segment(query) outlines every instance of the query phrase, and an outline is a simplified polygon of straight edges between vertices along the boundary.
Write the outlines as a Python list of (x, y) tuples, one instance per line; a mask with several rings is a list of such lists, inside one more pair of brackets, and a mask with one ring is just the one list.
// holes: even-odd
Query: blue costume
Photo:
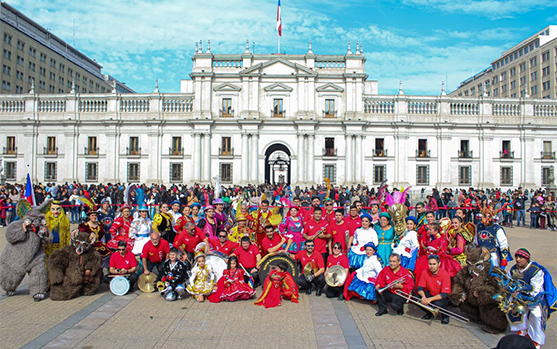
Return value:
[[(480, 223), (478, 227), (477, 234), (475, 235), (476, 245), (479, 247), (484, 247), (490, 251), (492, 264), (495, 266), (504, 268), (509, 261), (512, 261), (512, 257), (509, 253), (509, 247), (505, 231), (500, 225), (494, 224), (487, 226), (482, 223)], [(500, 262), (504, 260), (504, 263)]]

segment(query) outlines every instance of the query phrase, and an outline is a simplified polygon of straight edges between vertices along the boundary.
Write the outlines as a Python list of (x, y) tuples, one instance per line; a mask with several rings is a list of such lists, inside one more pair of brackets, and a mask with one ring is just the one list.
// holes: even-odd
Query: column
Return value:
[(345, 135), (345, 184), (351, 183), (353, 181), (352, 172), (352, 157), (353, 153), (352, 148), (352, 136), (350, 135)]
[(193, 180), (198, 182), (201, 178), (201, 163), (200, 159), (201, 151), (201, 136), (199, 133), (195, 132), (194, 134), (193, 132), (194, 142), (192, 158)]
[(205, 135), (204, 133), (204, 148), (202, 153), (203, 155), (203, 181), (210, 182), (211, 180), (211, 150), (210, 145), (211, 139), (211, 135), (210, 133), (206, 133)]
[(305, 180), (304, 176), (305, 172), (304, 157), (304, 135), (302, 134), (298, 134), (297, 137), (298, 137), (297, 158), (297, 168), (298, 172), (297, 179), (296, 183), (303, 183)]
[(258, 134), (252, 134), (251, 137), (251, 146), (250, 177), (250, 182), (255, 183), (259, 182), (258, 181), (258, 166), (259, 168), (258, 159)]
[(362, 177), (362, 168), (363, 164), (362, 153), (362, 135), (356, 135), (355, 138), (355, 182), (357, 183), (361, 183), (363, 182)]
[(311, 186), (312, 185), (314, 184), (315, 161), (314, 156), (315, 140), (315, 136), (316, 135), (312, 134), (308, 136), (307, 140), (308, 144), (308, 168), (308, 176), (307, 180)]
[(241, 158), (242, 156), (241, 169), (241, 179), (242, 183), (247, 183), (249, 180), (249, 159), (248, 138), (248, 134), (244, 132), (242, 134), (242, 150), (241, 148), (242, 153)]

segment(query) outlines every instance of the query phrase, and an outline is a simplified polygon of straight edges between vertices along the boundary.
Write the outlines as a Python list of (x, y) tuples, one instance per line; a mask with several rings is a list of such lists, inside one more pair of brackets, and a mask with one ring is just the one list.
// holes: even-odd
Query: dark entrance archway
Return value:
[(273, 144), (265, 151), (265, 182), (272, 184), (291, 183), (291, 154), (288, 148), (281, 144)]

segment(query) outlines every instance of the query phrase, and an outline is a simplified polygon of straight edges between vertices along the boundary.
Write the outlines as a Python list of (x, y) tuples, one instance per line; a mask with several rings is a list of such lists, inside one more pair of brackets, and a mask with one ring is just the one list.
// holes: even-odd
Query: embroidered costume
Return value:
[(299, 294), (298, 293), (298, 287), (290, 274), (286, 271), (280, 272), (275, 269), (268, 276), (264, 283), (263, 290), (263, 294), (253, 303), (256, 305), (263, 306), (266, 308), (276, 307), (281, 305), (281, 299), (289, 299), (294, 303), (298, 303)]

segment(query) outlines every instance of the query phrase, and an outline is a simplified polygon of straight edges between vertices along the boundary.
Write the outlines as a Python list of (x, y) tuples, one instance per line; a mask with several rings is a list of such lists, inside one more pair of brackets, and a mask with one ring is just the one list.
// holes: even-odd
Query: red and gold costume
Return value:
[(426, 240), (426, 253), (418, 258), (416, 265), (414, 275), (415, 273), (416, 280), (420, 280), (420, 276), (424, 271), (429, 270), (428, 259), (429, 255), (437, 255), (440, 260), (441, 268), (446, 271), (447, 271), (450, 277), (454, 277), (458, 271), (463, 267), (447, 253), (448, 246), (448, 242), (445, 236), (441, 234), (438, 234), (433, 238), (428, 234), (429, 241)]
[(246, 300), (255, 295), (256, 291), (248, 284), (244, 280), (244, 270), (240, 268), (233, 269), (228, 269), (224, 270), (223, 275), (219, 280), (216, 287), (216, 292), (209, 297), (208, 296), (208, 301), (217, 303), (221, 301), (229, 301)]
[(125, 220), (123, 216), (119, 216), (121, 217), (116, 218), (111, 226), (110, 231), (112, 238), (107, 244), (108, 248), (115, 250), (118, 248), (118, 241), (127, 241), (127, 250), (130, 251), (132, 250), (135, 241), (129, 237), (129, 230), (133, 221), (132, 216)]
[(280, 223), (282, 219), (281, 215), (277, 213), (279, 209), (275, 208), (274, 209), (270, 209), (263, 213), (260, 208), (252, 213), (252, 217), (255, 219), (254, 226), (254, 230), (256, 237), (256, 241), (262, 255), (263, 256), (268, 253), (263, 249), (262, 245), (262, 241), (266, 235), (265, 234), (265, 226), (270, 225), (277, 227)]
[(246, 226), (242, 227), (238, 225), (232, 228), (231, 229), (228, 238), (231, 241), (236, 243), (240, 243), (241, 238), (245, 236), (249, 237), (251, 242), (252, 243), (256, 243), (254, 233), (254, 231), (246, 225)]
[(253, 303), (256, 305), (263, 306), (266, 308), (276, 307), (281, 305), (281, 298), (289, 299), (294, 303), (298, 303), (299, 294), (298, 293), (298, 288), (292, 276), (286, 271), (280, 272), (274, 269), (264, 282), (263, 293), (258, 300)]
[(109, 256), (111, 252), (106, 245), (102, 241), (103, 236), (104, 238), (105, 232), (103, 226), (99, 223), (96, 228), (92, 226), (87, 222), (79, 225), (78, 228), (79, 231), (84, 232), (88, 234), (95, 233), (96, 238), (96, 242), (92, 246), (103, 258)]
[(448, 249), (447, 253), (451, 255), (453, 259), (457, 261), (462, 267), (466, 266), (466, 256), (465, 251), (466, 247), (469, 243), (473, 242), (474, 237), (465, 228), (461, 228), (457, 231), (451, 227), (447, 231)]

